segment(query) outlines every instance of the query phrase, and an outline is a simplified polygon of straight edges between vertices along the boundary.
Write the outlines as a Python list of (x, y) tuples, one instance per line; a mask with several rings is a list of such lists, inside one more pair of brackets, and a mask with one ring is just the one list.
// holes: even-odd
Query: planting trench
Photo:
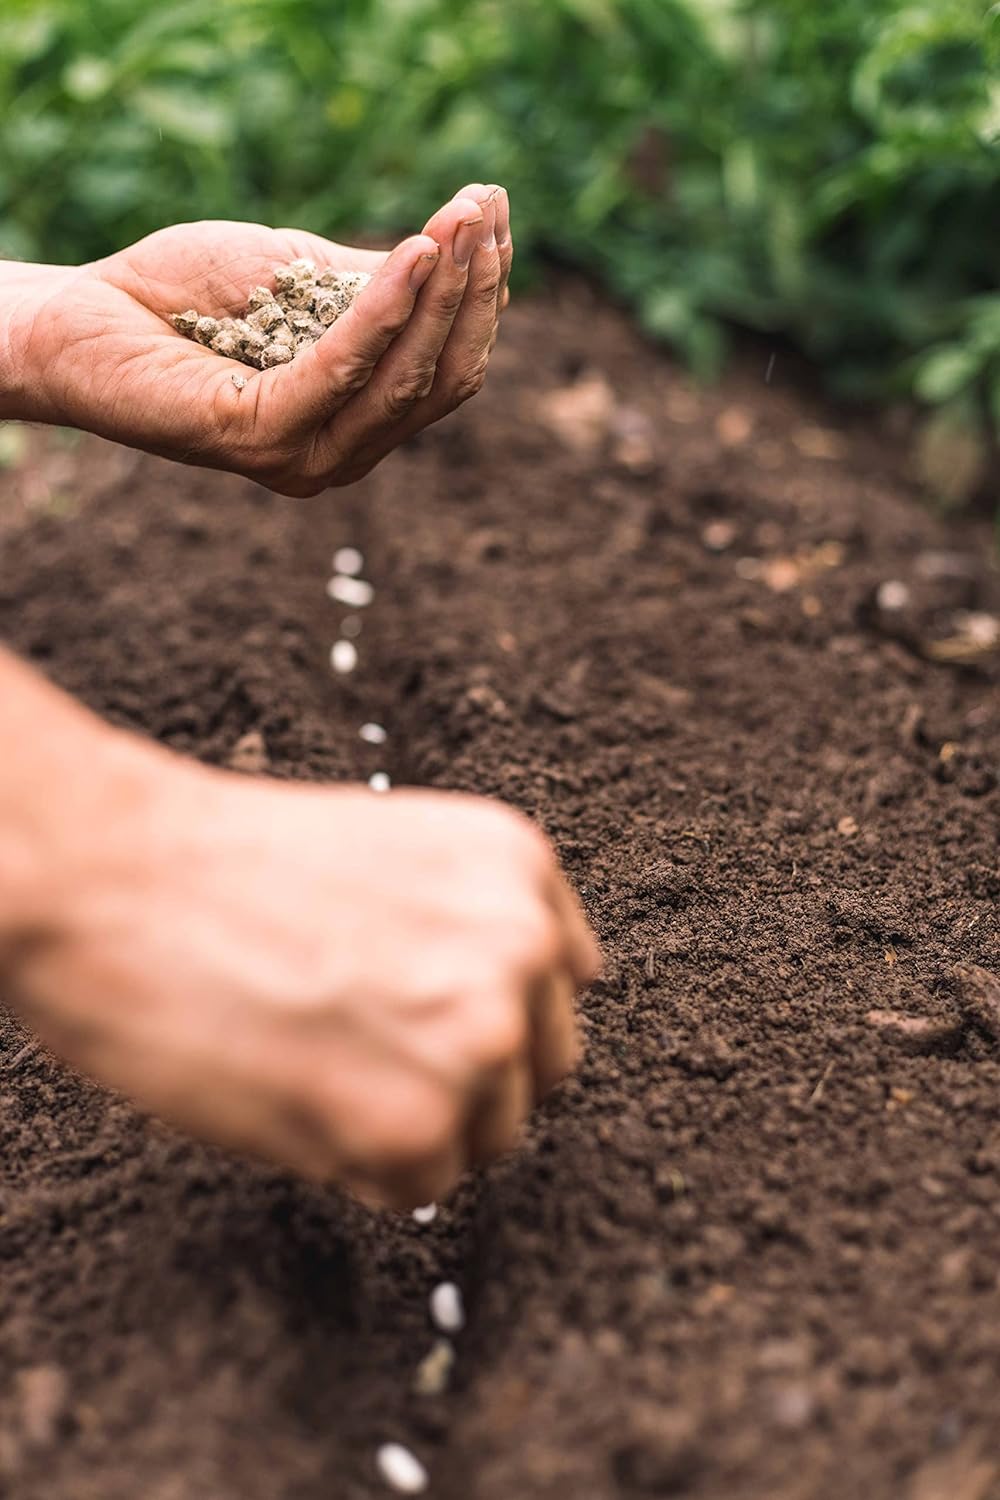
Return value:
[[(328, 780), (372, 775), (506, 796), (549, 831), (604, 941), (605, 974), (582, 1001), (588, 1048), (581, 1072), (536, 1118), (524, 1151), (462, 1189), (431, 1225), (369, 1214), (343, 1198), (180, 1139), (64, 1069), (0, 1017), (0, 1492), (26, 1500), (370, 1500), (386, 1492), (373, 1462), (380, 1443), (402, 1441), (421, 1457), (440, 1500), (638, 1500), (649, 1494), (712, 1500), (989, 1500), (1000, 1492), (1000, 1277), (1000, 1042), (967, 1017), (962, 962), (1000, 973), (997, 653), (988, 636), (1000, 595), (985, 522), (935, 519), (915, 502), (890, 426), (847, 422), (801, 393), (785, 359), (748, 356), (719, 392), (702, 393), (587, 293), (569, 286), (512, 313), (486, 395), (351, 491), (310, 503), (276, 500), (246, 482), (135, 458), (86, 439), (68, 455), (49, 439), (0, 483), (0, 635), (103, 714), (220, 764), (249, 730), (264, 736), (272, 775)], [(350, 676), (331, 675), (327, 655), (345, 611), (324, 595), (333, 548), (359, 545), (375, 589)], [(469, 1313), (449, 1391), (432, 1398), (411, 1391), (415, 1368), (434, 1341), (426, 1299), (444, 1277), (462, 1285)], [(947, 1022), (917, 1039), (866, 1019), (875, 1010)], [(368, 719), (388, 727), (384, 747), (358, 739)]]

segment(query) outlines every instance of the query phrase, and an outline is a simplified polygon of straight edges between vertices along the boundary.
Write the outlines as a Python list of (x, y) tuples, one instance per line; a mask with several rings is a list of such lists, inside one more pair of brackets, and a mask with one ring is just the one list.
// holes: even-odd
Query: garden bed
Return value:
[[(71, 1075), (0, 1018), (0, 1490), (25, 1500), (375, 1500), (377, 1446), (397, 1439), (421, 1455), (439, 1500), (835, 1500), (988, 1500), (1000, 1485), (996, 1394), (1000, 1363), (1000, 1043), (964, 1018), (959, 962), (999, 972), (1000, 668), (988, 634), (1000, 592), (985, 522), (935, 519), (919, 505), (896, 458), (892, 424), (851, 424), (813, 402), (783, 358), (750, 354), (721, 390), (704, 394), (585, 291), (568, 286), (511, 314), (486, 394), (354, 489), (312, 502), (279, 501), (246, 482), (129, 456), (88, 439), (70, 453), (35, 438), (27, 466), (0, 477), (0, 635), (103, 714), (219, 764), (257, 730), (275, 776), (330, 780), (388, 771), (393, 780), (506, 796), (547, 828), (602, 937), (607, 968), (583, 1002), (588, 1045), (582, 1072), (536, 1118), (525, 1151), (464, 1188), (431, 1225), (369, 1214), (341, 1197), (189, 1143)], [(331, 675), (327, 656), (343, 613), (324, 593), (334, 547), (360, 546), (375, 590), (349, 677)], [(461, 1283), (469, 1313), (449, 1391), (427, 1398), (411, 1386), (433, 1339), (426, 1298), (442, 1277)], [(917, 1041), (866, 1017), (875, 1010), (948, 1021)], [(370, 719), (388, 726), (386, 746), (363, 744), (356, 730)]]

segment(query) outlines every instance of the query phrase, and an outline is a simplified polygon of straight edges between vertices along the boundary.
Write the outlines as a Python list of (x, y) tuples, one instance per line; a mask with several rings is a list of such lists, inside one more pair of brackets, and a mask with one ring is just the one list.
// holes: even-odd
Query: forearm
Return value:
[(10, 971), (26, 947), (57, 932), (99, 888), (108, 866), (125, 859), (125, 828), (136, 826), (132, 815), (150, 783), (149, 767), (162, 752), (107, 725), (0, 648), (0, 982), (16, 978)]
[(58, 421), (60, 417), (53, 404), (47, 388), (46, 369), (51, 352), (45, 328), (46, 312), (55, 298), (79, 273), (73, 268), (0, 261), (0, 420)]

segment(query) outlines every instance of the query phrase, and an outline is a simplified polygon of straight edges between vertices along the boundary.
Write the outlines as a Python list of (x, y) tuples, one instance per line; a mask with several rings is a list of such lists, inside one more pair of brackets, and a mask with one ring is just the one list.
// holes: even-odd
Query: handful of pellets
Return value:
[(290, 362), (299, 352), (313, 344), (352, 304), (371, 277), (363, 272), (339, 272), (328, 268), (318, 273), (314, 262), (301, 259), (274, 269), (275, 292), (259, 285), (250, 294), (246, 315), (241, 318), (203, 316), (194, 310), (173, 314), (171, 320), (177, 330), (221, 355), (262, 370)]

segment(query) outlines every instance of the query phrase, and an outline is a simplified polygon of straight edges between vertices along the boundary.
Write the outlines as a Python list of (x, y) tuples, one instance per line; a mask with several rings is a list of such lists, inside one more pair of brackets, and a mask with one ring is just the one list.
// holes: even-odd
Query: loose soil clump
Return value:
[[(486, 394), (351, 490), (303, 506), (239, 481), (80, 444), (69, 493), (61, 451), (38, 443), (30, 468), (0, 477), (0, 635), (107, 717), (209, 761), (322, 782), (371, 777), (505, 796), (547, 829), (603, 940), (606, 971), (583, 1000), (584, 1066), (534, 1119), (524, 1148), (427, 1215), (375, 1217), (345, 1198), (184, 1140), (61, 1067), (10, 1017), (0, 1022), (0, 1491), (25, 1500), (376, 1500), (406, 1450), (437, 1500), (845, 1500), (989, 1500), (1000, 1488), (996, 1395), (1000, 1356), (1000, 1043), (997, 1038), (1000, 668), (984, 622), (1000, 613), (1000, 585), (985, 521), (932, 517), (908, 483), (891, 423), (853, 421), (811, 399), (784, 356), (751, 353), (718, 392), (702, 392), (589, 293), (566, 285), (537, 305), (511, 309)], [(360, 547), (374, 590), (346, 677), (328, 665), (345, 607), (324, 590), (334, 548)], [(465, 1323), (442, 1358), (428, 1299), (443, 1282), (462, 1289)], [(963, 635), (977, 650), (933, 649)]]

